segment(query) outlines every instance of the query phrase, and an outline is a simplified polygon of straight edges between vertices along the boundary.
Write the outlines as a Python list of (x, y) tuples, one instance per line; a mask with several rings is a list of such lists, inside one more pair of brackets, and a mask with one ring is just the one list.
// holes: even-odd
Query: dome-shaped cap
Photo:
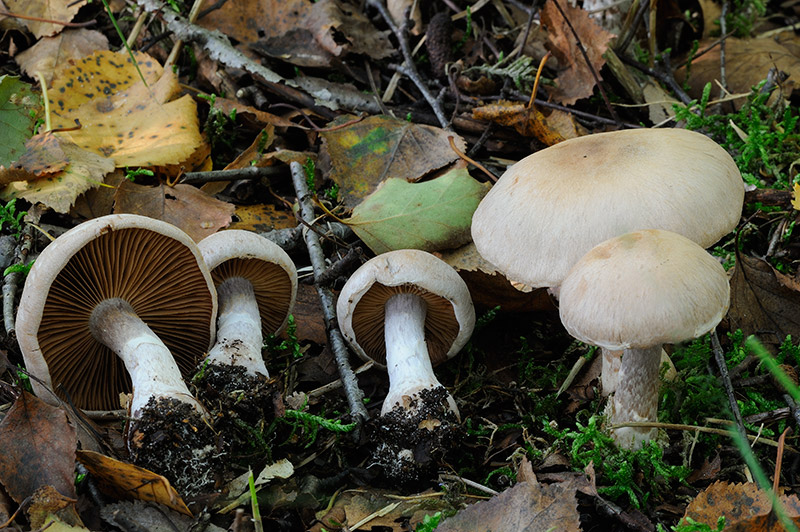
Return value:
[(577, 262), (560, 286), (560, 317), (567, 331), (579, 340), (613, 350), (646, 348), (666, 343), (676, 343), (695, 338), (713, 329), (727, 312), (730, 292), (727, 274), (719, 262), (696, 243), (678, 234), (660, 230), (647, 230), (629, 233), (610, 239), (596, 246)]
[[(26, 280), (16, 319), (16, 332), (27, 370), (65, 398), (67, 394), (77, 407), (90, 410), (119, 409), (119, 394), (131, 392), (130, 380), (123, 363), (109, 348), (95, 340), (90, 331), (89, 322), (93, 309), (105, 299), (120, 298), (128, 302), (137, 314), (169, 348), (184, 375), (190, 374), (209, 347), (214, 337), (217, 301), (210, 275), (196, 245), (188, 235), (171, 224), (139, 215), (117, 214), (89, 220), (67, 231), (44, 249), (33, 265)], [(34, 390), (44, 401), (53, 402), (53, 398), (39, 383), (32, 379)]]
[(297, 289), (297, 275), (295, 266), (288, 254), (275, 243), (250, 231), (240, 230), (225, 230), (210, 235), (197, 244), (217, 286), (230, 277), (241, 277), (247, 279), (252, 284), (262, 322), (262, 331), (266, 334), (274, 334), (281, 331), (286, 324), (295, 302)]
[(474, 308), (466, 285), (453, 268), (430, 253), (413, 249), (407, 249), (387, 252), (371, 259), (364, 264), (350, 277), (340, 294), (337, 303), (338, 320), (343, 335), (358, 355), (365, 361), (373, 360), (378, 366), (385, 366), (386, 350), (384, 339), (384, 307), (387, 300), (398, 293), (412, 293), (421, 297), (427, 304), (425, 327), (425, 337), (432, 364), (436, 365), (455, 355), (466, 343), (472, 332), (475, 320)]
[(568, 140), (532, 154), (510, 167), (482, 200), (473, 216), (472, 237), (481, 255), (511, 279), (535, 287), (558, 286), (574, 263), (595, 245), (611, 237), (642, 229), (664, 229), (684, 235), (705, 248), (713, 244), (735, 228), (741, 215), (744, 195), (744, 184), (736, 164), (723, 148), (702, 134), (681, 129), (635, 129), (589, 135)]

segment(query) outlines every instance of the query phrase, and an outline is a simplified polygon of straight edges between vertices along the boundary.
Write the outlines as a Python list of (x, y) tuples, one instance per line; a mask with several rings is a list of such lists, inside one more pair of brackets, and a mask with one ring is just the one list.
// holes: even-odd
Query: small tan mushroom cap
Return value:
[(639, 349), (697, 338), (714, 328), (728, 310), (730, 292), (727, 274), (719, 262), (696, 243), (678, 234), (660, 230), (644, 230), (630, 233), (610, 239), (596, 246), (577, 262), (562, 283), (560, 293), (560, 317), (568, 332), (579, 340), (613, 350)]
[(434, 366), (455, 355), (467, 342), (473, 330), (475, 319), (474, 307), (466, 284), (452, 267), (430, 253), (413, 249), (387, 252), (371, 259), (361, 266), (350, 278), (339, 295), (337, 303), (337, 314), (341, 331), (356, 353), (365, 361), (374, 361), (379, 367), (385, 367), (386, 351), (384, 336), (384, 308), (387, 300), (398, 293), (414, 293), (427, 302), (425, 337), (431, 361)]
[(203, 239), (198, 245), (216, 286), (231, 277), (243, 277), (252, 283), (262, 322), (262, 331), (266, 334), (274, 334), (280, 332), (285, 326), (295, 303), (297, 288), (297, 275), (294, 263), (285, 251), (273, 242), (250, 231), (238, 230), (225, 230), (213, 234)]
[(56, 401), (45, 387), (54, 388), (62, 398), (68, 397), (77, 407), (89, 410), (120, 409), (119, 394), (131, 392), (131, 383), (124, 364), (111, 350), (94, 339), (89, 328), (89, 320), (94, 307), (107, 298), (120, 298), (128, 302), (139, 316), (169, 348), (184, 376), (192, 372), (209, 347), (214, 337), (217, 300), (210, 274), (195, 243), (180, 229), (165, 222), (133, 214), (116, 214), (89, 220), (69, 230), (47, 246), (38, 257), (27, 276), (16, 319), (16, 331), (26, 368), (43, 383), (32, 380), (32, 385), (39, 398), (52, 403)]
[(573, 264), (595, 245), (609, 238), (636, 230), (656, 228), (680, 233), (706, 248), (733, 230), (739, 221), (744, 197), (744, 185), (739, 170), (729, 154), (720, 146), (702, 134), (681, 129), (636, 129), (594, 134), (568, 140), (532, 154), (509, 168), (480, 203), (473, 216), (472, 237), (480, 254), (511, 279), (536, 287), (559, 285)]

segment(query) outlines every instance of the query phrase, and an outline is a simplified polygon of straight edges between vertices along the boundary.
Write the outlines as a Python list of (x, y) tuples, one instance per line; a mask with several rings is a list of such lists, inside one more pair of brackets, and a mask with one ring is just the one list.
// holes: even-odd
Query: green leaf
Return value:
[(25, 142), (32, 136), (38, 110), (40, 106), (38, 98), (31, 90), (29, 85), (20, 81), (18, 77), (3, 75), (0, 79), (0, 165), (7, 167), (25, 152)]
[(428, 251), (456, 248), (469, 242), (472, 214), (489, 187), (471, 178), (465, 169), (457, 169), (430, 181), (419, 183), (408, 183), (405, 179), (394, 178), (388, 179), (373, 193), (354, 209), (352, 217), (346, 222), (368, 247), (377, 254), (393, 250), (413, 248)]

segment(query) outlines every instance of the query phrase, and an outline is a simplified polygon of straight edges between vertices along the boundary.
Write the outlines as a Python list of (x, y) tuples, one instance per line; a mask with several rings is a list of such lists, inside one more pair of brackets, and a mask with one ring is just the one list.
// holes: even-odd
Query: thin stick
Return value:
[(398, 40), (402, 54), (405, 60), (405, 65), (399, 70), (408, 77), (418, 88), (434, 113), (442, 128), (447, 129), (451, 129), (450, 125), (439, 103), (422, 80), (416, 68), (410, 48), (403, 28), (397, 26), (383, 3), (379, 0), (367, 0), (367, 4), (376, 9), (381, 15), (385, 22)]
[[(369, 415), (363, 403), (363, 393), (358, 386), (358, 382), (349, 362), (349, 354), (342, 334), (337, 324), (333, 294), (330, 290), (315, 283), (316, 289), (321, 301), (330, 347), (333, 352), (352, 415), (359, 424), (368, 419)], [(307, 186), (305, 171), (298, 161), (290, 163), (292, 179), (300, 209), (300, 216), (304, 223), (309, 226), (315, 221), (313, 202)], [(312, 266), (315, 279), (319, 278), (326, 269), (324, 253), (317, 233), (309, 230), (303, 232)], [(355, 438), (359, 437), (360, 427), (354, 431)]]
[(730, 407), (733, 415), (737, 430), (742, 437), (746, 439), (747, 435), (744, 425), (741, 413), (738, 407), (728, 371), (727, 365), (724, 357), (724, 353), (721, 347), (715, 329), (711, 334), (712, 347), (717, 365), (720, 371), (720, 376), (728, 398)]
[(459, 150), (455, 145), (453, 136), (449, 136), (448, 138), (451, 149), (461, 158), (467, 162), (474, 165), (479, 169), (483, 171), (493, 182), (497, 182), (498, 178), (481, 164), (475, 161)]
[(285, 173), (285, 169), (277, 166), (275, 167), (248, 167), (237, 169), (209, 171), (203, 172), (188, 172), (183, 175), (179, 182), (187, 184), (195, 184), (211, 182), (228, 181), (233, 181), (241, 179), (256, 179)]
[[(8, 274), (5, 278), (2, 289), (3, 303), (3, 323), (8, 336), (14, 336), (15, 329), (14, 303), (18, 285), (21, 277), (20, 272), (16, 271)], [(33, 227), (29, 224), (24, 232), (16, 254), (18, 264), (25, 264), (33, 242)]]

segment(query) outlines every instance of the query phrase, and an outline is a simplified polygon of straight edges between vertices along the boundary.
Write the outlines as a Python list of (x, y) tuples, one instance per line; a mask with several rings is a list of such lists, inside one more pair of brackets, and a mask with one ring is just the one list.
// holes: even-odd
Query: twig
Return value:
[(330, 287), (336, 279), (350, 271), (355, 270), (355, 266), (360, 264), (360, 258), (363, 254), (363, 250), (358, 245), (350, 248), (344, 256), (335, 262), (314, 279), (314, 282), (322, 286)]
[[(13, 336), (15, 332), (14, 301), (21, 275), (17, 270), (8, 274), (5, 278), (2, 289), (3, 303), (3, 321), (6, 332), (8, 336)], [(20, 244), (17, 248), (16, 257), (18, 264), (25, 264), (33, 242), (33, 225), (27, 225), (22, 235)]]
[(443, 480), (447, 480), (461, 482), (467, 486), (468, 486), (493, 496), (499, 494), (499, 492), (475, 482), (457, 475), (447, 474), (440, 474), (439, 477)]
[(472, 164), (479, 169), (485, 173), (493, 182), (497, 182), (498, 178), (491, 172), (481, 164), (469, 157), (458, 149), (455, 144), (453, 136), (449, 136), (448, 139), (451, 149), (462, 159), (466, 162)]
[(558, 0), (553, 0), (554, 4), (569, 28), (587, 65), (590, 70), (607, 109), (614, 121), (621, 127), (622, 123), (619, 117), (611, 104), (603, 86), (600, 78), (596, 70), (592, 64), (577, 32), (561, 6)]
[(677, 82), (672, 73), (670, 62), (669, 55), (663, 53), (662, 58), (664, 66), (664, 71), (659, 69), (651, 68), (623, 55), (619, 56), (622, 61), (627, 64), (658, 80), (667, 85), (684, 105), (689, 105), (692, 100), (689, 96)]
[(734, 392), (728, 372), (727, 364), (724, 357), (724, 353), (719, 342), (716, 330), (711, 332), (711, 338), (712, 348), (718, 368), (720, 372), (720, 376), (728, 398), (730, 407), (732, 412), (737, 430), (746, 442), (747, 434), (744, 425), (741, 413), (737, 404)]
[(442, 128), (446, 129), (450, 129), (450, 125), (441, 107), (434, 96), (428, 89), (422, 80), (416, 68), (410, 48), (405, 33), (405, 27), (401, 28), (396, 25), (388, 11), (381, 0), (367, 0), (367, 4), (376, 9), (381, 15), (387, 25), (394, 34), (399, 43), (401, 51), (406, 65), (397, 69), (409, 78), (418, 88), (436, 116)]
[(209, 171), (203, 172), (186, 172), (178, 183), (191, 184), (196, 184), (212, 182), (229, 181), (233, 181), (243, 179), (257, 179), (274, 175), (285, 174), (286, 170), (284, 165), (271, 167), (248, 167), (237, 169)]
[[(337, 325), (333, 295), (331, 290), (316, 283), (316, 289), (321, 301), (330, 347), (334, 355), (351, 412), (357, 422), (361, 423), (369, 418), (367, 411), (363, 403), (363, 393), (358, 386), (357, 380), (348, 360), (349, 353), (342, 334)], [(304, 223), (310, 226), (314, 220), (314, 211), (312, 199), (308, 190), (304, 168), (297, 162), (290, 163), (292, 179), (300, 209), (300, 216)], [(325, 270), (325, 258), (318, 235), (313, 230), (304, 231), (304, 236), (309, 253), (315, 279), (319, 278)], [(360, 428), (353, 432), (358, 436)]]

